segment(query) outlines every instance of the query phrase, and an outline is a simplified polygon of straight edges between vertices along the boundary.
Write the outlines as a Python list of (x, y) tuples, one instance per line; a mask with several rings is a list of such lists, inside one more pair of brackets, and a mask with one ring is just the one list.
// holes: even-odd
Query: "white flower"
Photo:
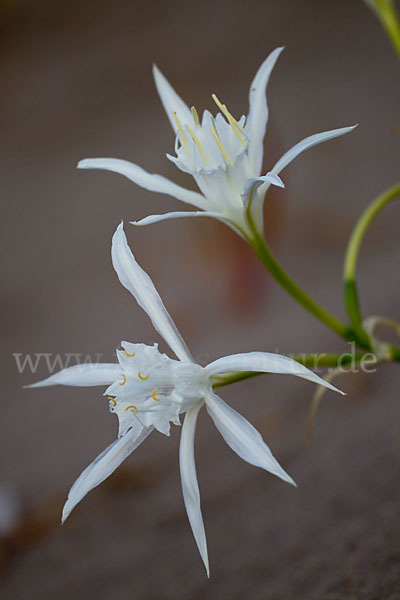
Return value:
[(154, 64), (153, 71), (156, 86), (163, 105), (176, 136), (175, 147), (176, 156), (166, 155), (181, 170), (193, 176), (201, 193), (188, 190), (159, 175), (148, 173), (138, 166), (128, 161), (110, 158), (85, 159), (79, 162), (78, 168), (103, 169), (120, 173), (144, 188), (172, 196), (201, 210), (193, 212), (184, 211), (149, 216), (134, 224), (144, 225), (167, 219), (179, 217), (206, 216), (214, 217), (228, 224), (242, 235), (251, 237), (246, 212), (249, 203), (253, 221), (261, 233), (263, 226), (262, 212), (264, 196), (270, 185), (285, 186), (278, 175), (300, 153), (313, 146), (351, 131), (354, 127), (346, 127), (313, 135), (302, 140), (282, 156), (268, 173), (261, 175), (263, 152), (263, 142), (268, 119), (268, 109), (266, 99), (266, 86), (276, 61), (283, 48), (276, 48), (261, 65), (250, 87), (249, 98), (249, 115), (236, 120), (213, 93), (212, 97), (221, 111), (215, 117), (206, 109), (201, 120), (194, 106), (190, 110)]
[(121, 283), (133, 296), (150, 318), (155, 328), (167, 343), (179, 360), (173, 359), (158, 351), (157, 346), (122, 342), (117, 364), (83, 364), (67, 368), (29, 387), (39, 387), (55, 385), (82, 386), (109, 385), (105, 393), (109, 398), (111, 411), (117, 414), (119, 421), (119, 438), (99, 455), (83, 472), (72, 487), (63, 510), (62, 522), (88, 492), (107, 478), (139, 445), (155, 429), (169, 436), (170, 422), (180, 425), (179, 415), (185, 414), (180, 443), (180, 468), (184, 501), (191, 527), (204, 564), (209, 574), (206, 540), (200, 505), (200, 498), (194, 459), (194, 438), (197, 416), (203, 404), (228, 445), (245, 461), (262, 468), (290, 483), (295, 483), (278, 463), (256, 429), (244, 418), (220, 399), (212, 390), (212, 377), (235, 371), (249, 371), (290, 374), (303, 378), (337, 391), (337, 389), (297, 362), (287, 357), (271, 353), (253, 352), (223, 357), (203, 367), (195, 363), (150, 278), (137, 263), (127, 243), (121, 223), (113, 236), (112, 251), (113, 265)]

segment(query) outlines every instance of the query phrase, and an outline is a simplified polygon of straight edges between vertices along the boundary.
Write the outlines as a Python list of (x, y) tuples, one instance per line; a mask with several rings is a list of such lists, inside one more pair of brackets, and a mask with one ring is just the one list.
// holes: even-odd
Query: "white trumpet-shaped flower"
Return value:
[(150, 318), (155, 328), (167, 343), (178, 359), (173, 359), (158, 351), (157, 345), (151, 346), (139, 343), (121, 342), (122, 349), (117, 351), (118, 364), (83, 364), (67, 368), (29, 387), (39, 387), (55, 385), (82, 386), (108, 385), (105, 394), (109, 399), (110, 410), (119, 417), (119, 438), (102, 452), (83, 472), (72, 486), (63, 510), (63, 522), (87, 493), (107, 478), (139, 445), (155, 429), (169, 436), (171, 422), (179, 426), (181, 414), (185, 414), (180, 445), (180, 467), (184, 502), (192, 530), (205, 567), (209, 574), (206, 539), (200, 505), (200, 497), (194, 459), (194, 440), (196, 421), (200, 409), (204, 405), (225, 441), (242, 459), (271, 473), (290, 483), (295, 483), (279, 464), (257, 430), (244, 418), (219, 398), (212, 390), (213, 377), (236, 371), (248, 371), (289, 374), (303, 378), (337, 391), (335, 387), (292, 359), (272, 353), (256, 352), (227, 356), (214, 361), (205, 367), (195, 363), (150, 278), (137, 263), (129, 247), (121, 223), (113, 236), (112, 251), (112, 263), (121, 283), (133, 296)]
[(279, 175), (284, 168), (302, 152), (320, 143), (351, 131), (354, 127), (346, 127), (312, 135), (302, 140), (282, 156), (268, 173), (261, 175), (263, 156), (263, 142), (268, 119), (268, 110), (266, 98), (266, 89), (272, 69), (283, 48), (277, 48), (263, 62), (251, 84), (249, 95), (249, 112), (247, 117), (243, 116), (237, 120), (214, 93), (212, 97), (220, 112), (214, 117), (207, 109), (200, 118), (195, 107), (189, 108), (175, 91), (157, 67), (153, 67), (154, 80), (163, 105), (175, 134), (175, 156), (166, 155), (178, 168), (193, 176), (201, 193), (186, 189), (157, 174), (150, 174), (137, 165), (127, 161), (113, 158), (91, 158), (80, 161), (77, 167), (87, 169), (104, 169), (119, 173), (146, 189), (172, 196), (199, 209), (195, 212), (181, 211), (149, 216), (133, 224), (144, 225), (167, 219), (179, 217), (208, 216), (214, 217), (228, 224), (242, 235), (252, 237), (246, 213), (248, 208), (256, 228), (261, 232), (263, 227), (262, 213), (264, 197), (270, 185), (285, 187)]

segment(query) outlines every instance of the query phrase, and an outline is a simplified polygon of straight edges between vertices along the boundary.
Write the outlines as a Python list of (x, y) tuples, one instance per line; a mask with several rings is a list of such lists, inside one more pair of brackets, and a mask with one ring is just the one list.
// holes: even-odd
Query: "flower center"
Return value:
[(234, 118), (225, 105), (220, 102), (216, 95), (212, 94), (213, 100), (221, 111), (215, 119), (208, 111), (204, 112), (201, 124), (198, 113), (194, 105), (191, 109), (193, 124), (181, 123), (176, 112), (172, 113), (178, 130), (177, 139), (181, 145), (176, 149), (179, 160), (193, 170), (209, 166), (213, 167), (223, 165), (233, 168), (235, 159), (240, 152), (248, 145), (245, 132), (241, 123)]
[(173, 360), (159, 352), (156, 345), (152, 347), (142, 344), (134, 344), (122, 342), (123, 350), (117, 351), (117, 355), (122, 371), (120, 377), (105, 391), (109, 399), (110, 411), (117, 414), (119, 421), (119, 432), (122, 436), (137, 420), (145, 427), (153, 426), (163, 433), (169, 434), (170, 422), (180, 424), (179, 415), (187, 410), (205, 396), (208, 388), (208, 379), (203, 368), (196, 364)]

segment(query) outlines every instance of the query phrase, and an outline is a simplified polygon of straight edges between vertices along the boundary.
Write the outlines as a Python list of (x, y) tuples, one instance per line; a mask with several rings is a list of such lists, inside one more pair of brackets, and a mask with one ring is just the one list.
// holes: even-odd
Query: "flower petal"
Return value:
[[(334, 138), (340, 136), (353, 130), (357, 125), (346, 127), (315, 134), (308, 137), (298, 143), (282, 156), (275, 165), (269, 175), (278, 175), (282, 169), (283, 169), (301, 153), (310, 148), (320, 143)], [(263, 204), (265, 195), (270, 185), (270, 181), (266, 180), (263, 184), (259, 185), (257, 191), (254, 195), (251, 209), (254, 220), (258, 229), (261, 231), (263, 227)]]
[(256, 74), (250, 87), (249, 98), (249, 113), (246, 126), (246, 133), (249, 139), (249, 146), (248, 153), (250, 161), (256, 174), (260, 173), (262, 164), (263, 150), (263, 144), (268, 118), (268, 109), (266, 95), (266, 88), (273, 68), (283, 48), (279, 47), (272, 52), (261, 65)]
[(292, 478), (288, 475), (273, 456), (271, 451), (262, 438), (260, 433), (247, 420), (228, 405), (220, 398), (212, 393), (207, 396), (206, 402), (207, 410), (225, 441), (231, 448), (235, 452), (244, 460), (249, 463), (270, 472), (285, 481), (294, 485), (296, 485)]
[(194, 212), (188, 211), (178, 211), (176, 212), (172, 212), (159, 215), (150, 215), (138, 221), (133, 221), (129, 223), (135, 226), (143, 226), (159, 222), (170, 219), (188, 217), (210, 217), (218, 220), (234, 230), (238, 234), (243, 238), (243, 231), (232, 221), (222, 215), (221, 213), (208, 211), (198, 211)]
[(209, 205), (206, 199), (199, 193), (184, 188), (172, 182), (161, 175), (149, 173), (137, 165), (126, 160), (111, 158), (89, 158), (79, 161), (77, 167), (81, 169), (97, 169), (106, 170), (118, 173), (126, 177), (138, 185), (148, 190), (172, 196), (177, 199), (195, 206), (199, 208), (206, 209)]
[(186, 414), (182, 428), (180, 444), (180, 467), (182, 487), (184, 501), (188, 517), (197, 546), (209, 577), (209, 567), (207, 547), (205, 532), (200, 503), (200, 496), (196, 472), (194, 453), (194, 442), (196, 422), (199, 411), (202, 406), (202, 402), (189, 410)]
[(62, 520), (63, 524), (75, 507), (86, 495), (90, 491), (101, 483), (114, 472), (114, 471), (144, 440), (151, 432), (153, 428), (144, 428), (137, 422), (126, 434), (118, 439), (105, 449), (82, 473), (72, 486), (63, 509)]
[(190, 109), (175, 91), (168, 81), (155, 64), (153, 66), (153, 76), (158, 93), (168, 118), (176, 135), (177, 134), (178, 128), (175, 120), (172, 114), (175, 112), (180, 122), (183, 124), (192, 122), (192, 117)]
[(251, 194), (261, 186), (262, 184), (267, 183), (283, 188), (286, 187), (282, 180), (277, 174), (270, 172), (269, 171), (266, 175), (255, 178), (248, 179), (245, 183), (244, 190), (241, 196), (244, 204), (244, 208), (246, 209), (250, 199)]
[(185, 211), (177, 211), (163, 214), (147, 216), (140, 220), (131, 222), (132, 225), (138, 226), (147, 225), (166, 220), (170, 219), (188, 217), (197, 217), (202, 216), (215, 218), (220, 219), (221, 217), (220, 213), (215, 212), (203, 211), (197, 211), (193, 212)]
[(55, 385), (77, 386), (84, 387), (92, 386), (109, 385), (119, 377), (121, 369), (119, 364), (90, 363), (88, 364), (82, 364), (71, 366), (56, 373), (41, 381), (26, 386), (24, 387), (30, 388), (43, 387)]
[(247, 353), (231, 355), (218, 359), (207, 366), (206, 370), (209, 376), (227, 373), (233, 371), (237, 371), (241, 372), (246, 371), (261, 372), (294, 375), (308, 380), (342, 394), (345, 394), (335, 387), (298, 362), (288, 357), (277, 354), (264, 352), (250, 352)]
[(166, 309), (150, 277), (137, 263), (127, 243), (126, 237), (121, 223), (114, 234), (112, 242), (112, 259), (113, 265), (121, 283), (134, 297), (143, 310), (148, 314), (155, 328), (164, 339), (180, 360), (187, 361), (192, 361), (189, 351), (174, 323)]
[(304, 139), (295, 145), (280, 158), (273, 168), (271, 172), (278, 175), (283, 168), (284, 168), (301, 153), (310, 148), (325, 141), (336, 138), (349, 132), (356, 128), (357, 124), (353, 126), (345, 127), (312, 135)]

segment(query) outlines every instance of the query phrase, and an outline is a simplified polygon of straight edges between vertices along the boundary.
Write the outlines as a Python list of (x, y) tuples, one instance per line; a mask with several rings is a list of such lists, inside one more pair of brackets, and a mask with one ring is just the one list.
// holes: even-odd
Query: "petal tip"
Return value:
[(91, 164), (90, 164), (92, 159), (81, 159), (77, 164), (77, 168), (80, 169), (86, 169), (91, 168)]
[(114, 235), (118, 234), (121, 235), (121, 233), (124, 234), (124, 230), (123, 228), (124, 224), (123, 220), (121, 220), (118, 225), (114, 234)]
[(72, 510), (73, 509), (68, 506), (68, 499), (64, 506), (62, 513), (61, 521), (61, 525), (64, 525), (65, 522), (69, 516)]
[(346, 396), (347, 394), (347, 393), (342, 391), (342, 390), (331, 384), (325, 379), (324, 378), (324, 383), (322, 384), (325, 388), (334, 392), (336, 392), (343, 396)]
[(289, 474), (285, 472), (285, 476), (284, 478), (282, 477), (283, 480), (291, 485), (296, 488), (298, 487), (297, 484)]
[(285, 185), (281, 178), (276, 174), (272, 172), (268, 172), (265, 177), (265, 180), (272, 184), (276, 186), (276, 187), (285, 188)]
[(51, 383), (47, 383), (47, 379), (43, 380), (22, 386), (23, 389), (38, 388), (42, 387), (46, 387), (52, 385)]
[(118, 225), (112, 237), (111, 252), (111, 253), (113, 257), (113, 253), (117, 250), (117, 247), (123, 246), (127, 243), (125, 234), (123, 226), (123, 220), (121, 220), (121, 221)]
[(152, 73), (155, 84), (160, 95), (159, 87), (166, 83), (167, 83), (166, 79), (162, 72), (159, 68), (155, 62), (152, 65)]

